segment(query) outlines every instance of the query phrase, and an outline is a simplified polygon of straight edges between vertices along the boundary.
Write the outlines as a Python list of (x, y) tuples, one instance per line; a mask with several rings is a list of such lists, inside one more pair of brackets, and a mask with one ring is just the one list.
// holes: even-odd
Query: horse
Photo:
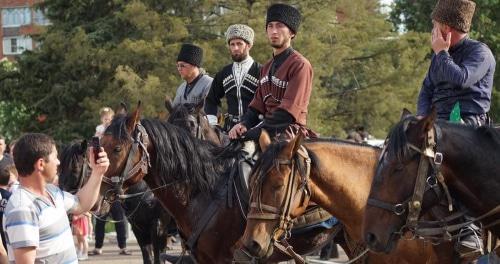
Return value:
[[(128, 116), (115, 116), (111, 124), (106, 130), (100, 144), (109, 155), (110, 165), (104, 177), (101, 192), (107, 200), (116, 198), (116, 193), (143, 179), (144, 179), (161, 203), (172, 215), (177, 223), (180, 235), (186, 247), (198, 263), (232, 263), (233, 254), (245, 225), (245, 213), (239, 191), (234, 190), (240, 186), (230, 169), (241, 151), (238, 142), (222, 148), (210, 142), (193, 137), (188, 131), (157, 119), (140, 119), (140, 107)], [(311, 252), (322, 246), (333, 236), (333, 230), (314, 229), (294, 238), (290, 243), (303, 254)], [(277, 251), (270, 260), (274, 262), (292, 258)]]
[(229, 144), (229, 140), (220, 127), (216, 126), (212, 127), (209, 123), (203, 110), (204, 101), (202, 101), (197, 104), (180, 104), (174, 108), (170, 100), (166, 99), (165, 102), (165, 106), (169, 113), (169, 116), (167, 122), (183, 128), (190, 132), (192, 136), (201, 139), (206, 140), (220, 146)]
[(500, 209), (500, 163), (500, 134), (498, 130), (488, 127), (474, 127), (437, 120), (435, 111), (420, 120), (408, 111), (404, 111), (400, 122), (396, 124), (389, 134), (384, 153), (377, 168), (377, 173), (371, 189), (368, 208), (365, 215), (365, 219), (379, 219), (379, 221), (367, 221), (364, 230), (366, 241), (372, 250), (380, 252), (390, 252), (395, 246), (401, 235), (442, 240), (442, 236), (447, 240), (461, 236), (453, 233), (469, 223), (458, 224), (442, 221), (427, 228), (422, 219), (421, 214), (435, 208), (438, 203), (444, 203), (450, 212), (453, 208), (452, 197), (478, 222), (498, 237), (500, 233), (499, 217)]
[[(277, 241), (288, 236), (291, 219), (303, 213), (306, 205), (311, 201), (322, 207), (342, 222), (348, 237), (348, 244), (352, 253), (347, 255), (352, 259), (366, 251), (362, 233), (363, 217), (370, 187), (381, 149), (372, 146), (334, 139), (310, 139), (303, 142), (301, 134), (289, 141), (275, 142), (271, 144), (268, 134), (263, 131), (259, 139), (261, 147), (264, 151), (253, 169), (251, 177), (251, 208), (247, 216), (247, 226), (241, 239), (244, 251), (257, 258), (266, 258), (273, 249), (271, 241)], [(398, 246), (395, 253), (388, 255), (381, 255), (369, 252), (367, 259), (370, 263), (451, 263), (453, 255), (453, 248), (451, 244), (443, 244), (433, 248), (432, 244), (419, 241), (405, 241)]]
[[(125, 195), (135, 196), (125, 200), (122, 204), (125, 212), (140, 247), (143, 259), (143, 263), (160, 263), (160, 253), (166, 251), (167, 231), (167, 226), (170, 221), (170, 216), (161, 206), (156, 198), (149, 192), (146, 184), (142, 181), (130, 187), (127, 191)], [(60, 156), (60, 166), (58, 167), (60, 188), (71, 193), (76, 193), (87, 181), (90, 175), (90, 169), (86, 163), (87, 140), (70, 144), (62, 149)], [(138, 196), (136, 195), (143, 193), (143, 195)]]

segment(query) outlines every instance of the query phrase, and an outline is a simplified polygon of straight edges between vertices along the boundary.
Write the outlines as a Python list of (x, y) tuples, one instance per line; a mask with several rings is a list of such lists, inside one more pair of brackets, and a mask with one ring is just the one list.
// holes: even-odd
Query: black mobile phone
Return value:
[(100, 141), (99, 137), (92, 137), (91, 144), (91, 145), (93, 148), (93, 153), (95, 162), (99, 159), (99, 155), (98, 155), (100, 151)]

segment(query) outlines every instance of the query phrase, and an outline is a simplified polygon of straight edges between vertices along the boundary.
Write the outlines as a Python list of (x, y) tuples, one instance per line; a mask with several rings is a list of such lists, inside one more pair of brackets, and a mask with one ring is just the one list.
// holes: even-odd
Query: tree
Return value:
[[(1, 91), (2, 95), (19, 100), (21, 104), (28, 106), (34, 116), (44, 116), (46, 120), (41, 123), (34, 119), (24, 127), (23, 131), (39, 131), (48, 133), (60, 140), (66, 141), (76, 138), (89, 137), (98, 121), (98, 109), (105, 105), (115, 107), (122, 101), (134, 104), (139, 100), (143, 101), (146, 117), (164, 117), (163, 98), (165, 94), (173, 97), (180, 80), (174, 63), (182, 42), (193, 42), (204, 48), (204, 67), (211, 76), (231, 61), (224, 34), (229, 24), (246, 23), (255, 30), (256, 38), (251, 54), (256, 60), (263, 63), (270, 59), (272, 50), (267, 43), (265, 32), (265, 12), (271, 1), (263, 0), (228, 0), (224, 1), (206, 0), (156, 0), (80, 1), (46, 0), (43, 5), (52, 24), (39, 39), (42, 44), (38, 50), (24, 53), (19, 59), (19, 83)], [(356, 125), (363, 125), (381, 138), (386, 135), (388, 127), (398, 119), (400, 108), (414, 106), (419, 87), (428, 64), (426, 56), (428, 49), (426, 34), (412, 33), (401, 35), (395, 32), (375, 0), (313, 0), (309, 1), (286, 1), (298, 7), (303, 16), (303, 22), (292, 46), (306, 56), (314, 67), (313, 94), (310, 103), (308, 125), (325, 136), (336, 135), (344, 138), (346, 130)]]

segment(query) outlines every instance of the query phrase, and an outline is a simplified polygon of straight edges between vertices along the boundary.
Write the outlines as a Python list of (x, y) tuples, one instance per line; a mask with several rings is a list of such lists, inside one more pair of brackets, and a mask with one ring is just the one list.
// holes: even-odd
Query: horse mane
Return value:
[[(163, 184), (168, 184), (174, 181), (184, 181), (193, 191), (198, 190), (202, 192), (213, 192), (218, 186), (217, 184), (220, 177), (232, 163), (230, 160), (234, 158), (241, 148), (235, 147), (234, 144), (226, 148), (219, 147), (207, 141), (197, 139), (191, 136), (189, 132), (184, 129), (157, 119), (149, 119), (147, 118), (140, 121), (148, 134), (150, 142), (157, 153), (154, 167), (152, 172), (159, 177)], [(113, 135), (122, 142), (130, 141), (131, 136), (126, 126), (127, 116), (118, 116), (113, 119), (111, 124), (104, 133)]]
[(389, 134), (388, 138), (390, 142), (387, 147), (387, 154), (392, 156), (396, 158), (399, 162), (403, 162), (405, 158), (410, 154), (410, 148), (408, 145), (408, 139), (406, 135), (406, 131), (410, 122), (419, 121), (415, 116), (409, 116), (404, 119), (396, 124), (392, 129)]
[[(266, 150), (257, 161), (252, 171), (252, 175), (257, 175), (252, 180), (252, 187), (258, 191), (270, 169), (277, 166), (277, 158), (287, 144), (287, 141), (277, 141), (268, 146)], [(344, 145), (356, 147), (379, 149), (378, 147), (363, 143), (358, 143), (341, 139), (329, 138), (316, 138), (314, 139), (309, 139), (305, 140), (303, 145), (306, 149), (311, 160), (311, 167), (317, 167), (320, 163), (318, 155), (312, 150), (307, 147), (307, 143), (330, 143), (338, 145)], [(294, 155), (293, 159), (297, 165), (299, 173), (303, 175), (306, 173), (306, 167), (300, 155)]]
[[(443, 129), (463, 134), (468, 133), (471, 135), (465, 137), (467, 140), (467, 144), (474, 146), (478, 146), (481, 144), (494, 144), (500, 147), (500, 131), (492, 127), (484, 126), (477, 127), (461, 124), (451, 123), (444, 120), (437, 120), (436, 123), (438, 125)], [(401, 162), (410, 154), (410, 149), (408, 145), (408, 139), (406, 135), (406, 131), (410, 122), (415, 122), (419, 120), (416, 117), (410, 116), (396, 124), (389, 134), (389, 143), (387, 150), (388, 155), (391, 155)]]

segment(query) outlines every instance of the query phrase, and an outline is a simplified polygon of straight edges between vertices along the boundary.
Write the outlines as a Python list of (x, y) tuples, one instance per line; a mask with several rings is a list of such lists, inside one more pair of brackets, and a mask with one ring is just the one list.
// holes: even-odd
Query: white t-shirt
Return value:
[(14, 249), (33, 246), (36, 247), (36, 258), (35, 263), (78, 263), (76, 252), (70, 227), (67, 215), (79, 202), (77, 196), (64, 192), (55, 185), (50, 184), (45, 187), (54, 202), (53, 205), (47, 198), (36, 195), (21, 186), (13, 192), (5, 209), (3, 219), (3, 225), (6, 236), (9, 261), (14, 263)]

